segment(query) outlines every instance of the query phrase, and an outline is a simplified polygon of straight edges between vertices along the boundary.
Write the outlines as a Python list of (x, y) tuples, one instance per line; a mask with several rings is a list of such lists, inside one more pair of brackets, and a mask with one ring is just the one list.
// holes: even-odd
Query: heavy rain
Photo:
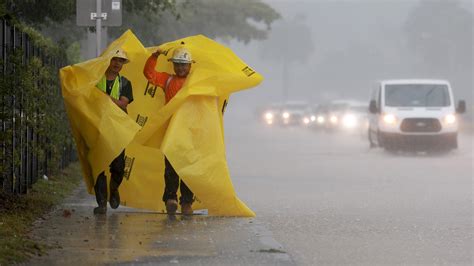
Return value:
[[(60, 47), (75, 56), (76, 63), (94, 59), (129, 28), (145, 47), (154, 47), (136, 71), (141, 76), (146, 59), (159, 45), (193, 35), (202, 34), (227, 47), (264, 79), (256, 86), (234, 91), (222, 106), (224, 155), (235, 199), (255, 213), (255, 217), (234, 217), (243, 215), (213, 215), (213, 207), (198, 209), (200, 196), (209, 205), (203, 195), (197, 195), (193, 215), (178, 214), (169, 216), (162, 210), (121, 206), (116, 209), (108, 208), (105, 215), (93, 214), (96, 199), (87, 183), (82, 181), (83, 165), (75, 168), (81, 176), (81, 182), (61, 203), (34, 222), (27, 236), (40, 244), (36, 254), (19, 261), (31, 265), (93, 264), (148, 265), (473, 265), (473, 193), (474, 163), (473, 0), (333, 0), (145, 1), (170, 4), (154, 9), (160, 17), (152, 18), (131, 1), (110, 0), (120, 3), (124, 10), (122, 26), (103, 27), (99, 42), (93, 26), (76, 26), (76, 17), (59, 25), (45, 23), (40, 32), (61, 45), (59, 30), (68, 29), (81, 38)], [(0, 264), (16, 262), (0, 250)], [(161, 208), (163, 190), (154, 192)], [(149, 184), (143, 184), (141, 190), (148, 191)], [(132, 101), (129, 114), (134, 112)], [(161, 171), (156, 178), (163, 179)]]

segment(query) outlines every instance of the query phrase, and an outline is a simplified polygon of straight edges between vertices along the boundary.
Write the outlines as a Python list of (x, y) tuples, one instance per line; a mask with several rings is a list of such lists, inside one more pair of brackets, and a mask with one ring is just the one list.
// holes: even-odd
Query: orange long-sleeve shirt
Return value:
[[(152, 55), (148, 59), (145, 65), (143, 72), (148, 81), (154, 85), (158, 86), (162, 88), (165, 94), (165, 102), (168, 103), (178, 92), (182, 87), (186, 79), (187, 78), (181, 78), (175, 75), (172, 75), (165, 72), (159, 72), (155, 71), (157, 61), (157, 57)], [(166, 82), (170, 76), (172, 77), (169, 83), (166, 89)]]

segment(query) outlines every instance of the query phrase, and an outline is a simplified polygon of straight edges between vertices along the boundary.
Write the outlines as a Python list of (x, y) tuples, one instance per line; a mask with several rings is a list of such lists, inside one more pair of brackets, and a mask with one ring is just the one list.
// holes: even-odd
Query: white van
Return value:
[(369, 105), (369, 123), (368, 136), (370, 147), (382, 147), (388, 150), (419, 148), (430, 149), (442, 149), (447, 150), (457, 148), (458, 120), (457, 114), (465, 112), (466, 107), (464, 101), (460, 100), (456, 109), (452, 91), (449, 81), (443, 80), (409, 79), (411, 80), (385, 80), (378, 82), (377, 86), (372, 93)]

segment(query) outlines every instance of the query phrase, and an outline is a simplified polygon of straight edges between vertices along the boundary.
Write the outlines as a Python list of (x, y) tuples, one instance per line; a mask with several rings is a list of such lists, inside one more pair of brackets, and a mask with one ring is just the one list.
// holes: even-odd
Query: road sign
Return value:
[(96, 21), (99, 17), (101, 20), (101, 26), (105, 27), (116, 26), (121, 26), (122, 22), (122, 0), (99, 0), (101, 3), (101, 11), (99, 15), (97, 13), (97, 0), (76, 0), (76, 24), (79, 26), (96, 26)]

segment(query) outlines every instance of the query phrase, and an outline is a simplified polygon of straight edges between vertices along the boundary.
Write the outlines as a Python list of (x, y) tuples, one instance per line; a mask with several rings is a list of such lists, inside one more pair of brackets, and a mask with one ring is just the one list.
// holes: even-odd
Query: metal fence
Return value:
[[(48, 132), (39, 132), (38, 127), (31, 125), (31, 118), (43, 115), (40, 110), (31, 111), (26, 108), (27, 101), (36, 101), (19, 86), (20, 82), (19, 78), (15, 77), (15, 72), (19, 71), (19, 67), (24, 67), (35, 57), (40, 59), (43, 67), (50, 66), (57, 70), (66, 63), (65, 58), (52, 57), (45, 49), (35, 45), (29, 35), (21, 31), (7, 19), (0, 18), (1, 25), (0, 34), (0, 41), (1, 47), (0, 60), (2, 64), (1, 72), (2, 84), (7, 89), (2, 89), (0, 102), (1, 106), (1, 140), (0, 153), (1, 159), (0, 190), (9, 193), (22, 194), (26, 193), (38, 179), (49, 175), (53, 172), (65, 167), (72, 161), (76, 159), (75, 151), (72, 142), (61, 147), (55, 147), (48, 137)], [(44, 97), (61, 97), (59, 82), (55, 79), (57, 90), (44, 95)], [(61, 161), (53, 166), (51, 162), (53, 153), (62, 153), (58, 156)], [(11, 56), (16, 53), (21, 55), (21, 65), (12, 61)], [(40, 87), (44, 85), (37, 75), (32, 75), (33, 82)], [(64, 123), (67, 127), (68, 121), (57, 121), (57, 123)]]

